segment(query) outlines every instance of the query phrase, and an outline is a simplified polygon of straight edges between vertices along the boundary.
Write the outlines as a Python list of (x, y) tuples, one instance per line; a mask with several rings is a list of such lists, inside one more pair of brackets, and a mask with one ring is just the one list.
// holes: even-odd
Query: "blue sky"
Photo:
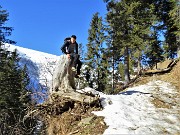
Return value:
[(101, 16), (105, 17), (106, 11), (106, 4), (101, 0), (1, 0), (0, 6), (9, 12), (9, 19), (6, 25), (14, 28), (11, 36), (7, 38), (14, 40), (18, 43), (16, 45), (27, 48), (49, 53), (51, 54), (60, 55), (62, 54), (60, 48), (63, 43), (64, 38), (70, 36), (74, 33), (77, 37), (77, 42), (82, 44), (86, 47), (88, 35), (88, 30), (90, 27), (90, 22), (94, 13), (99, 12)]

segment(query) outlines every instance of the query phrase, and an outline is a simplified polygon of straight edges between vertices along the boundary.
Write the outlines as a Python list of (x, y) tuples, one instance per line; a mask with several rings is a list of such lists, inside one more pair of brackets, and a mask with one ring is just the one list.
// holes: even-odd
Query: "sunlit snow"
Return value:
[[(127, 89), (125, 92), (122, 92), (117, 95), (107, 95), (100, 93), (102, 100), (102, 104), (104, 108), (102, 111), (94, 112), (93, 113), (99, 116), (104, 116), (106, 124), (109, 126), (105, 131), (104, 134), (147, 134), (180, 134), (180, 99), (175, 98), (177, 93), (173, 87), (168, 83), (160, 81), (155, 81), (150, 82), (147, 84)], [(151, 101), (155, 98), (160, 98), (163, 102), (171, 104), (173, 108), (167, 109), (169, 108), (156, 108)]]
[(59, 58), (58, 56), (46, 53), (34, 50), (21, 47), (13, 45), (6, 44), (6, 48), (7, 47), (9, 51), (14, 51), (16, 48), (19, 54), (19, 57), (21, 57), (20, 62), (22, 65), (26, 65), (28, 69), (28, 71), (30, 75), (31, 79), (36, 80), (37, 78), (39, 82), (43, 85), (51, 85), (49, 84), (52, 79), (53, 71), (55, 67), (56, 63), (57, 62)]

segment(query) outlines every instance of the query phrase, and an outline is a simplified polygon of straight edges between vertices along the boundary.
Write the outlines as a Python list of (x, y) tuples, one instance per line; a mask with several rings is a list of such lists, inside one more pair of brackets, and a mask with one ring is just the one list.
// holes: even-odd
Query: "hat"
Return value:
[(75, 39), (76, 39), (76, 36), (74, 35), (70, 36)]

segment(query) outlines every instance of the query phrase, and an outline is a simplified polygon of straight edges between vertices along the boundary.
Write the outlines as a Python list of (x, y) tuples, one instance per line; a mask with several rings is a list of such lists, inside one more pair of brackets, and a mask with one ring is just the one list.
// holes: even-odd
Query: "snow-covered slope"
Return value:
[(34, 91), (38, 91), (38, 93), (40, 89), (46, 89), (46, 88), (51, 86), (51, 82), (54, 68), (55, 68), (56, 62), (57, 62), (59, 58), (58, 56), (46, 53), (34, 50), (21, 47), (13, 45), (7, 44), (5, 44), (5, 47), (10, 51), (15, 51), (13, 50), (17, 49), (20, 58), (20, 65), (26, 65), (28, 69), (28, 73), (30, 77), (31, 83), (32, 84), (30, 84)]
[(9, 51), (13, 51), (13, 50), (17, 49), (18, 52), (21, 58), (20, 63), (20, 64), (24, 65), (26, 64), (28, 68), (28, 71), (31, 77), (35, 78), (33, 79), (38, 79), (42, 84), (46, 82), (47, 81), (49, 82), (52, 78), (52, 74), (57, 61), (59, 57), (55, 55), (50, 54), (25, 48), (13, 45), (6, 44), (6, 48), (7, 47)]
[[(180, 98), (177, 96), (178, 94), (172, 85), (166, 82), (158, 81), (155, 80), (144, 85), (127, 89), (127, 91), (119, 93), (118, 95), (107, 95), (100, 93), (102, 100), (102, 104), (104, 108), (103, 110), (98, 112), (94, 112), (96, 115), (105, 117), (105, 122), (109, 127), (105, 131), (105, 135), (128, 134), (135, 134), (140, 135), (138, 134), (153, 135), (161, 135), (166, 134), (171, 135), (180, 134)], [(164, 103), (167, 107), (166, 106), (159, 108), (155, 107), (152, 101), (157, 99)], [(167, 106), (169, 105), (172, 107)]]

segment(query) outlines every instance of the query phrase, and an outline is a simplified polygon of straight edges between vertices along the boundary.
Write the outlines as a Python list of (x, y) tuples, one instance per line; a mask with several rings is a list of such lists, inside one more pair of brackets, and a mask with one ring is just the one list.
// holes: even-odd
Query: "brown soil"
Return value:
[[(103, 134), (103, 133), (107, 127), (104, 121), (104, 118), (102, 117), (98, 117), (91, 113), (93, 111), (97, 111), (102, 109), (100, 105), (91, 106), (89, 105), (76, 102), (72, 101), (69, 99), (64, 99), (60, 98), (62, 99), (60, 100), (57, 99), (54, 103), (43, 105), (40, 110), (41, 110), (41, 116), (43, 119), (44, 123), (47, 123), (44, 125), (47, 125), (44, 130), (46, 130), (46, 134), (51, 135), (94, 135)], [(92, 120), (89, 123), (85, 124), (80, 124), (81, 120), (85, 118), (91, 117), (92, 116), (93, 116)], [(61, 108), (65, 103), (70, 105), (68, 106), (70, 106), (68, 110), (67, 109), (65, 106), (66, 110), (63, 112)]]

